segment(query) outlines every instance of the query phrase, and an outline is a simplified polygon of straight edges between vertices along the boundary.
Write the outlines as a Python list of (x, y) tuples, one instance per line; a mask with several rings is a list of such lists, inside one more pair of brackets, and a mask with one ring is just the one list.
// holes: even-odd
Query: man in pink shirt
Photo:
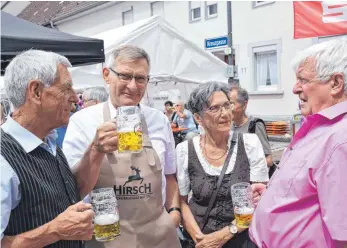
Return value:
[(250, 229), (250, 237), (260, 248), (324, 248), (347, 247), (347, 131), (347, 40), (333, 40), (313, 46), (300, 53), (294, 61), (294, 65), (297, 80), (292, 91), (299, 96), (301, 112), (306, 118), (301, 127), (282, 157), (278, 169), (265, 190), (259, 184), (257, 191), (264, 191), (256, 209)]

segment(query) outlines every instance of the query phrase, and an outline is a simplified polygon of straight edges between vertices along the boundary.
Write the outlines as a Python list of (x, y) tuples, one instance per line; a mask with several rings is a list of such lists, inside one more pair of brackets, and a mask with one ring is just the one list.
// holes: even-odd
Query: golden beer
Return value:
[(118, 151), (121, 152), (141, 152), (142, 150), (143, 143), (142, 138), (142, 132), (136, 132), (132, 131), (126, 132), (121, 131), (123, 132), (119, 132), (118, 141)]
[(249, 227), (252, 220), (252, 218), (254, 210), (253, 208), (243, 208), (239, 209), (236, 209), (234, 213), (236, 221), (236, 225), (241, 228), (247, 228)]
[(98, 241), (104, 242), (113, 240), (118, 236), (120, 235), (120, 223), (118, 215), (112, 214), (106, 214), (104, 215), (96, 216), (94, 222), (95, 239)]

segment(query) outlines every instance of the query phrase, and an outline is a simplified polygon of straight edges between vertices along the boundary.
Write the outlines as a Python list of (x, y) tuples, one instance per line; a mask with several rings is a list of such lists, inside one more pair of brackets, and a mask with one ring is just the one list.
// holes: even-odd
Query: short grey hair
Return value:
[(25, 97), (28, 83), (32, 80), (40, 80), (46, 88), (52, 85), (57, 77), (57, 70), (59, 64), (63, 65), (67, 67), (71, 67), (71, 64), (67, 58), (58, 54), (52, 52), (48, 52), (39, 50), (28, 50), (16, 56), (9, 64), (6, 69), (4, 77), (4, 81), (6, 93), (10, 101), (16, 109), (21, 106), (25, 103)]
[(111, 52), (107, 61), (106, 66), (110, 68), (114, 66), (116, 67), (115, 62), (118, 57), (128, 60), (132, 60), (134, 61), (142, 59), (146, 59), (147, 63), (150, 69), (150, 59), (148, 53), (143, 49), (139, 47), (131, 45), (124, 45), (117, 48)]
[(94, 88), (90, 88), (83, 92), (83, 98), (85, 98), (88, 100), (95, 100), (99, 102), (104, 102), (108, 100), (109, 95), (104, 87), (92, 87)]
[(229, 85), (229, 90), (230, 92), (235, 91), (237, 91), (237, 102), (241, 104), (245, 104), (249, 100), (249, 96), (247, 90), (243, 89), (245, 88), (237, 87), (230, 87)]
[(187, 105), (187, 109), (193, 113), (193, 114), (197, 113), (200, 114), (204, 109), (205, 108), (209, 107), (209, 99), (213, 94), (213, 93), (222, 91), (226, 96), (229, 100), (228, 91), (229, 93), (228, 89), (227, 84), (225, 84), (217, 82), (207, 82), (209, 83), (202, 84), (191, 93), (188, 101), (186, 105)]
[(331, 76), (335, 73), (342, 73), (344, 76), (344, 89), (347, 94), (347, 39), (335, 39), (329, 41), (314, 45), (297, 54), (292, 63), (293, 68), (296, 72), (300, 65), (301, 65), (308, 59), (313, 58), (315, 63), (315, 67), (317, 75), (317, 79), (323, 82), (329, 80)]

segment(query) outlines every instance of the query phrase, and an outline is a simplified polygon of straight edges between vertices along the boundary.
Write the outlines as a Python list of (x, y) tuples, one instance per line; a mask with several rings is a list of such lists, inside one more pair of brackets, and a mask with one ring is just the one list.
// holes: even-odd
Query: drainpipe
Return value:
[[(234, 66), (233, 56), (234, 50), (233, 52), (232, 27), (232, 3), (231, 1), (227, 1), (227, 18), (228, 36), (228, 47), (231, 48), (231, 52), (228, 56), (228, 64), (232, 66)], [(238, 84), (237, 80), (235, 80), (231, 77), (229, 77), (229, 84)]]

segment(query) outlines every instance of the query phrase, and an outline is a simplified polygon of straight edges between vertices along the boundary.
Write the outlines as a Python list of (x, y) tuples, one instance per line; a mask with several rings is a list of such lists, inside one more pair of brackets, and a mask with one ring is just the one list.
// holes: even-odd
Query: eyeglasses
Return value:
[(149, 80), (150, 77), (148, 76), (136, 76), (128, 74), (120, 73), (117, 72), (111, 68), (107, 68), (111, 71), (118, 76), (119, 79), (124, 82), (129, 82), (134, 78), (136, 82), (136, 83), (141, 84), (147, 84)]
[(228, 111), (229, 110), (233, 109), (233, 104), (229, 102), (226, 102), (222, 105), (218, 105), (212, 106), (206, 109), (207, 112), (216, 113), (220, 112), (222, 109), (223, 108)]

